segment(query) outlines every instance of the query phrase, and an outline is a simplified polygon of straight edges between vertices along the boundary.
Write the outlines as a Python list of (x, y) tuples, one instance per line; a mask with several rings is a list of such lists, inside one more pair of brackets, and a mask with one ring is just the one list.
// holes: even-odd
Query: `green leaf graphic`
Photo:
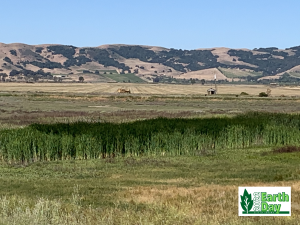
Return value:
[(246, 213), (247, 213), (251, 210), (253, 206), (253, 202), (251, 194), (248, 193), (246, 189), (244, 191), (244, 195), (242, 196), (241, 194), (241, 203), (240, 201), (241, 206)]

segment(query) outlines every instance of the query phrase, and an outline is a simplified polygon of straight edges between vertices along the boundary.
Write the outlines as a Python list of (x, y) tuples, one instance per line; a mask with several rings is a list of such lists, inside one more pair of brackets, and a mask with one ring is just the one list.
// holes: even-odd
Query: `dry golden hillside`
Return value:
[[(261, 76), (262, 74), (269, 79), (276, 79), (286, 72), (292, 76), (297, 77), (300, 70), (300, 47), (295, 47), (283, 50), (275, 48), (263, 48), (251, 50), (247, 49), (214, 48), (191, 50), (171, 49), (155, 46), (129, 45), (120, 44), (110, 45), (103, 45), (93, 48), (88, 47), (80, 48), (72, 46), (47, 44), (41, 45), (28, 45), (20, 43), (6, 44), (0, 42), (0, 74), (5, 74), (14, 81), (20, 76), (24, 78), (53, 76), (60, 75), (76, 78), (84, 74), (88, 81), (107, 81), (111, 80), (119, 82), (123, 80), (123, 82), (131, 81), (138, 82), (146, 81), (151, 82), (156, 77), (172, 77), (178, 79), (198, 79), (213, 80), (216, 74), (218, 80), (231, 80), (237, 78), (242, 78), (248, 76)], [(105, 75), (105, 80), (93, 75)], [(123, 78), (124, 74), (133, 74)]]

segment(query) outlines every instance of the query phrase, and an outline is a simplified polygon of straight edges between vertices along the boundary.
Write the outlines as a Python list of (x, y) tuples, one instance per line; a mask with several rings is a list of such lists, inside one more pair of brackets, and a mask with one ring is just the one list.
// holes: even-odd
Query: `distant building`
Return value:
[(212, 95), (217, 94), (217, 90), (212, 88), (209, 88), (207, 91), (208, 96), (209, 95)]

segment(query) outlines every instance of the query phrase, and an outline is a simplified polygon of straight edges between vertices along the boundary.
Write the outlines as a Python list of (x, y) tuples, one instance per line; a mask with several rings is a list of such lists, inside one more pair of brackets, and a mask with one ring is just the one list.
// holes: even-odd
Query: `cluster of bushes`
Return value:
[(245, 96), (250, 95), (246, 92), (241, 92), (240, 95), (244, 95)]
[(17, 56), (17, 54), (16, 50), (10, 50), (10, 53), (15, 56)]
[[(119, 48), (110, 48), (109, 50), (118, 54), (126, 58), (136, 58), (142, 61), (147, 62), (156, 63), (160, 63), (166, 66), (172, 67), (174, 69), (178, 71), (185, 72), (188, 70), (194, 71), (202, 69), (211, 68), (221, 66), (217, 61), (217, 56), (212, 55), (211, 51), (205, 50), (181, 50), (171, 49), (168, 51), (163, 51), (155, 52), (146, 48), (139, 46), (122, 46)], [(200, 62), (205, 65), (201, 65), (197, 63)], [(189, 64), (185, 66), (181, 64)]]
[(260, 92), (259, 95), (259, 97), (268, 97), (268, 94), (264, 92)]
[(253, 49), (256, 51), (265, 53), (266, 52), (267, 52), (273, 55), (285, 57), (289, 55), (288, 54), (287, 52), (279, 51), (278, 52), (278, 48), (274, 47), (268, 47), (270, 48), (265, 48)]
[(108, 51), (104, 49), (89, 48), (91, 49), (87, 49), (87, 54), (93, 59), (99, 63), (104, 65), (106, 67), (111, 66), (115, 67), (119, 69), (122, 69), (123, 71), (127, 70), (127, 71), (131, 69), (123, 63), (120, 63), (112, 58), (110, 58), (110, 55)]
[(280, 78), (276, 80), (277, 82), (286, 83), (296, 83), (300, 82), (300, 79), (299, 78), (290, 76), (290, 74), (286, 73), (284, 73)]
[(80, 66), (87, 63), (88, 62), (92, 62), (92, 60), (84, 56), (80, 55), (80, 56), (72, 58), (70, 58), (64, 62), (64, 66), (66, 67), (75, 66)]
[(12, 76), (20, 75), (29, 76), (33, 76), (38, 75), (46, 77), (47, 76), (52, 76), (50, 72), (45, 73), (42, 69), (41, 69), (36, 72), (29, 70), (24, 69), (19, 71), (16, 70), (12, 70), (9, 75)]
[(3, 60), (11, 64), (13, 64), (13, 63), (10, 58), (6, 57), (3, 59)]
[(64, 56), (69, 59), (73, 58), (73, 54), (74, 55), (76, 51), (75, 52), (76, 47), (72, 46), (64, 45), (57, 45), (55, 46), (49, 46), (47, 47), (48, 51), (52, 51), (55, 54), (60, 54)]
[(35, 51), (37, 53), (42, 53), (43, 48), (41, 47), (37, 47)]
[[(258, 66), (257, 68), (252, 68), (253, 70), (257, 72), (262, 70), (264, 75), (273, 75), (290, 69), (298, 65), (300, 65), (300, 51), (298, 47), (295, 47), (290, 49), (294, 50), (294, 55), (287, 55), (289, 54), (285, 52), (281, 52), (275, 51), (277, 50), (273, 48), (263, 49), (258, 49), (255, 51), (262, 51), (262, 54), (253, 54), (253, 52), (241, 50), (234, 50), (232, 49), (228, 51), (229, 56), (234, 56), (238, 57), (238, 60)], [(273, 57), (272, 55), (280, 56), (284, 57), (284, 59), (276, 58), (278, 57)], [(243, 67), (248, 69), (248, 67), (246, 66), (239, 66), (239, 68)]]
[(48, 60), (49, 61), (44, 62), (34, 61), (28, 62), (30, 61), (23, 61), (22, 63), (25, 67), (27, 64), (31, 64), (40, 68), (46, 68), (50, 69), (59, 68), (63, 68), (62, 64), (57, 62), (53, 62)]
[[(80, 56), (74, 57), (77, 48), (75, 46), (57, 45), (54, 46), (48, 46), (47, 50), (56, 54), (60, 54), (66, 57), (67, 61), (63, 65), (59, 63), (50, 61), (42, 57), (36, 53), (41, 53), (43, 49), (42, 47), (36, 47), (35, 52), (27, 49), (23, 53), (20, 49), (21, 54), (30, 55), (36, 58), (37, 60), (29, 63), (42, 68), (47, 68), (51, 69), (56, 68), (67, 68), (71, 66), (80, 66), (93, 60), (107, 67), (110, 66), (115, 67), (124, 71), (128, 71), (131, 69), (123, 63), (120, 63), (113, 57), (115, 53), (126, 58), (135, 58), (145, 62), (158, 63), (172, 68), (180, 72), (194, 71), (211, 68), (216, 68), (220, 67), (225, 68), (229, 68), (250, 69), (256, 72), (263, 72), (262, 76), (269, 75), (273, 75), (290, 69), (300, 64), (300, 46), (294, 47), (287, 49), (294, 52), (290, 55), (286, 52), (280, 51), (275, 47), (254, 49), (256, 51), (262, 54), (255, 54), (251, 51), (237, 50), (232, 49), (228, 51), (228, 55), (237, 57), (237, 60), (245, 62), (254, 65), (255, 67), (245, 65), (225, 64), (217, 62), (218, 56), (213, 55), (211, 50), (180, 50), (174, 49), (159, 51), (154, 51), (145, 47), (137, 46), (124, 46), (109, 48), (108, 50), (95, 48), (81, 48), (79, 51)], [(13, 64), (11, 60), (7, 57), (3, 59), (8, 63)], [(17, 55), (16, 49), (9, 52), (13, 55)], [(28, 64), (29, 62), (25, 62), (23, 63)], [(275, 57), (280, 56), (284, 58)]]

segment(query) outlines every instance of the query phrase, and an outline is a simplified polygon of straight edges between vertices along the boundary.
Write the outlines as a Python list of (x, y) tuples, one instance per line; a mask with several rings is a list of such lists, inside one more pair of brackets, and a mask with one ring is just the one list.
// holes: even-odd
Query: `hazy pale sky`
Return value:
[(169, 48), (184, 49), (209, 48), (214, 47), (247, 48), (271, 47), (286, 48), (300, 45), (300, 0), (184, 0), (153, 0), (149, 1), (145, 0), (50, 0), (10, 0), (1, 2), (0, 21), (0, 42), (7, 43), (44, 44), (64, 44), (82, 47), (93, 47), (105, 44), (130, 44), (160, 46)]

